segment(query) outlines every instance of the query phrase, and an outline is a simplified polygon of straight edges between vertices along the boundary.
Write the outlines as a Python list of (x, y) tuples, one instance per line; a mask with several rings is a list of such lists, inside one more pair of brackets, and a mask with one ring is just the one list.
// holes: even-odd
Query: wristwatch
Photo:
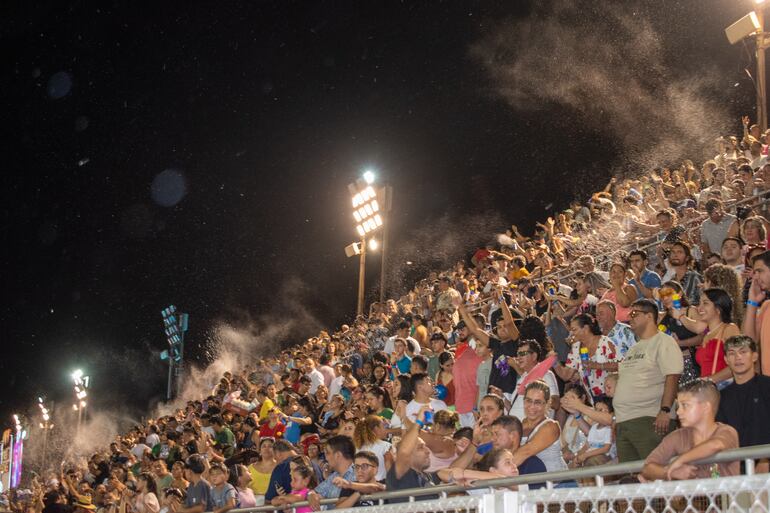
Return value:
[(660, 409), (660, 411), (667, 413), (669, 413), (671, 412), (671, 408), (667, 406), (661, 406)]

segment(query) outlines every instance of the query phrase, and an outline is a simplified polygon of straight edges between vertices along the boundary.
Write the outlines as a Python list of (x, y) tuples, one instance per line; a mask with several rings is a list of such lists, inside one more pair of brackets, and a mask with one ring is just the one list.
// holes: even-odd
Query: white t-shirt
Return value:
[[(388, 356), (393, 353), (395, 349), (395, 340), (400, 337), (392, 336), (386, 340), (383, 350)], [(421, 350), (421, 347), (418, 341), (412, 337), (407, 336), (404, 340), (411, 340), (415, 347), (415, 354), (420, 354)]]
[(610, 426), (604, 426), (594, 423), (590, 429), (587, 438), (587, 442), (590, 449), (602, 448), (605, 445), (612, 443), (612, 430)]
[[(408, 418), (413, 422), (416, 420), (418, 412), (426, 403), (420, 403), (413, 399), (408, 404), (406, 408), (406, 413)], [(445, 402), (437, 399), (431, 399), (429, 404), (431, 409), (434, 413), (441, 410), (445, 410), (448, 408)]]
[(344, 383), (344, 376), (336, 376), (332, 381), (329, 388), (329, 396), (330, 398), (335, 395), (340, 393), (342, 387)]
[(153, 433), (146, 437), (146, 444), (151, 448), (160, 443), (160, 438), (157, 434)]
[(392, 444), (383, 440), (379, 440), (372, 444), (367, 444), (360, 447), (358, 451), (370, 451), (378, 457), (379, 464), (376, 476), (377, 481), (385, 480), (387, 472), (385, 468), (384, 455), (388, 452), (392, 450)]
[(137, 459), (141, 461), (143, 457), (145, 451), (151, 448), (146, 445), (141, 443), (138, 443), (134, 445), (134, 446), (131, 450), (131, 452)]
[[(524, 408), (524, 394), (518, 395), (517, 396), (515, 388), (513, 393), (505, 393), (504, 396), (509, 401), (514, 401), (508, 412), (508, 415), (516, 416), (518, 419), (523, 421), (525, 417)], [(559, 395), (558, 383), (552, 371), (548, 370), (545, 375), (541, 378), (548, 386), (550, 391), (551, 397)], [(527, 373), (519, 376), (517, 380), (516, 387), (526, 378)], [(553, 418), (554, 411), (549, 406), (548, 411), (548, 417)]]
[(324, 384), (324, 376), (321, 372), (314, 368), (311, 372), (306, 374), (311, 380), (311, 385), (309, 391), (310, 394), (315, 394), (319, 386)]

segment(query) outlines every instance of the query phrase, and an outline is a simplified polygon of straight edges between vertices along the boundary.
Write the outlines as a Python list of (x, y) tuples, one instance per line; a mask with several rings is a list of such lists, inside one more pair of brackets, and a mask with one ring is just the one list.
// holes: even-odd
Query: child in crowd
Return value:
[(677, 397), (678, 405), (677, 413), (682, 427), (667, 435), (653, 452), (647, 457), (641, 476), (646, 480), (674, 480), (739, 475), (740, 466), (738, 461), (710, 466), (706, 465), (693, 465), (692, 462), (707, 458), (725, 450), (734, 449), (739, 446), (738, 435), (734, 427), (714, 421), (718, 410), (720, 396), (715, 383), (706, 379), (697, 379), (681, 387)]

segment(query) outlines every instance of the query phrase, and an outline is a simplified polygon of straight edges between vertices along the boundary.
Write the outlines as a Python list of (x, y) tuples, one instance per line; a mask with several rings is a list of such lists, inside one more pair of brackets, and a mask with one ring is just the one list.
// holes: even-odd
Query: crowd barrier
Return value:
[[(643, 461), (639, 461), (499, 479), (479, 481), (468, 487), (449, 485), (381, 492), (363, 497), (379, 503), (374, 506), (337, 510), (351, 513), (577, 513), (770, 513), (770, 474), (754, 474), (755, 460), (770, 458), (770, 444), (726, 451), (696, 463), (707, 464), (743, 461), (744, 474), (739, 476), (681, 481), (605, 485), (605, 476), (616, 477), (640, 473), (643, 467)], [(298, 507), (307, 506), (308, 502), (298, 502), (291, 508), (278, 508), (271, 506), (235, 509), (228, 513), (255, 513), (293, 510)], [(554, 488), (557, 482), (593, 479), (596, 485), (576, 488)], [(545, 488), (535, 490), (507, 491), (508, 486), (545, 482)], [(384, 504), (389, 499), (407, 499), (408, 503)], [(334, 504), (336, 499), (321, 500), (322, 505)], [(419, 500), (422, 497), (439, 495), (439, 499)], [(452, 496), (473, 490), (472, 495)]]

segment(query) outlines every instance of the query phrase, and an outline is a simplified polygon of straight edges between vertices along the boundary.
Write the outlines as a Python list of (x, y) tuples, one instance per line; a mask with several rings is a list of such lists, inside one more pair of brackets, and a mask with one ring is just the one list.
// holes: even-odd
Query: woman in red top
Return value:
[(700, 319), (697, 321), (685, 316), (683, 310), (675, 310), (674, 316), (689, 330), (695, 333), (705, 332), (702, 344), (696, 349), (695, 358), (701, 369), (700, 375), (717, 383), (731, 378), (731, 370), (727, 367), (724, 357), (724, 341), (733, 335), (740, 335), (740, 330), (737, 325), (732, 322), (732, 300), (726, 291), (716, 288), (710, 288), (704, 290), (701, 296), (701, 302), (697, 309)]
[(268, 414), (267, 421), (260, 428), (259, 434), (261, 438), (268, 437), (277, 439), (282, 437), (285, 430), (285, 425), (279, 421), (279, 412), (278, 408), (272, 408)]
[(436, 382), (436, 386), (441, 385), (445, 387), (447, 391), (446, 396), (442, 399), (447, 406), (453, 406), (455, 403), (455, 395), (453, 371), (454, 363), (454, 358), (451, 352), (444, 351), (439, 356), (439, 361), (440, 369), (437, 375)]

